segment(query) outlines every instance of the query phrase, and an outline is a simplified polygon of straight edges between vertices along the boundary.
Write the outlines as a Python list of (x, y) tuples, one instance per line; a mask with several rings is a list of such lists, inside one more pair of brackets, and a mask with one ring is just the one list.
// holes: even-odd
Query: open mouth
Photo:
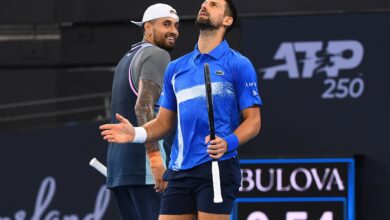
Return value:
[(170, 36), (168, 37), (167, 38), (168, 42), (173, 44), (174, 42), (175, 44), (176, 38), (177, 37)]
[(199, 16), (203, 16), (207, 17), (208, 15), (209, 14), (205, 11), (200, 11), (198, 15)]

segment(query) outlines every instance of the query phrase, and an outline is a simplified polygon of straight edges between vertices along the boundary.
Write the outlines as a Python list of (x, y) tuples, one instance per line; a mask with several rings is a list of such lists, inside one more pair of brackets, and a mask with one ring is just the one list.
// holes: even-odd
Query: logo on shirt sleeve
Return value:
[(224, 74), (225, 73), (221, 70), (217, 70), (216, 73), (216, 75), (223, 76)]

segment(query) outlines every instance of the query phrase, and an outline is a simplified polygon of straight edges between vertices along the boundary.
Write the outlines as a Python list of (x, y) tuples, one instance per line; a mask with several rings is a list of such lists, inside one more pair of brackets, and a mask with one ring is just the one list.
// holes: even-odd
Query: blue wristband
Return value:
[(239, 145), (239, 141), (237, 136), (233, 133), (229, 135), (224, 138), (227, 143), (228, 151), (229, 152), (233, 151), (237, 149)]

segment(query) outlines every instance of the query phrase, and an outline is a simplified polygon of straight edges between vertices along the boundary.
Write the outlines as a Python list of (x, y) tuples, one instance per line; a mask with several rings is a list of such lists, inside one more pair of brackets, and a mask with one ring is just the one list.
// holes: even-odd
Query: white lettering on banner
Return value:
[[(290, 182), (293, 188), (300, 192), (307, 191), (310, 187), (312, 183), (312, 177), (310, 171), (306, 170), (308, 169), (301, 168), (297, 168), (299, 169), (294, 170), (291, 175), (290, 178)], [(296, 180), (299, 173), (301, 173), (305, 176), (306, 182), (306, 183), (303, 187), (299, 186)]]
[(308, 216), (307, 212), (299, 212), (295, 211), (293, 212), (287, 212), (286, 215), (286, 220), (307, 220), (307, 216)]
[[(252, 191), (254, 189), (255, 183), (252, 177), (253, 177), (253, 173), (252, 170), (248, 169), (241, 169), (241, 175), (242, 179), (241, 180), (241, 184), (240, 191), (249, 192), (247, 191)], [(248, 183), (248, 186), (244, 188), (242, 183), (244, 182)], [(246, 173), (246, 175), (243, 175), (243, 173)]]
[(298, 79), (299, 77), (299, 72), (296, 58), (294, 49), (292, 43), (282, 43), (279, 48), (274, 57), (274, 60), (285, 60), (285, 63), (283, 64), (272, 67), (264, 68), (266, 69), (261, 69), (260, 72), (265, 72), (264, 76), (262, 77), (265, 79), (274, 79), (277, 73), (283, 72), (287, 72), (290, 79)]
[(268, 220), (268, 219), (267, 215), (262, 212), (258, 211), (252, 213), (248, 216), (247, 220)]
[(268, 176), (270, 177), (268, 186), (266, 186), (264, 187), (261, 182), (261, 169), (257, 169), (256, 172), (256, 186), (260, 191), (265, 192), (266, 192), (271, 190), (275, 183), (275, 179), (274, 170), (272, 169), (269, 170), (270, 175)]
[[(34, 210), (31, 220), (57, 220), (61, 219), (61, 213), (57, 210), (46, 211), (51, 202), (53, 198), (56, 191), (56, 180), (52, 177), (46, 177), (42, 182), (38, 193)], [(81, 219), (86, 220), (98, 220), (102, 219), (105, 213), (109, 203), (110, 199), (110, 194), (108, 190), (103, 185), (99, 191), (96, 198), (94, 210), (92, 213), (88, 214), (83, 218), (79, 218), (76, 214), (64, 215), (62, 218), (64, 220), (77, 220)], [(15, 215), (15, 220), (25, 220), (27, 215), (25, 210), (19, 210)], [(7, 217), (0, 217), (0, 220), (10, 220), (13, 218)]]
[(313, 57), (317, 57), (316, 53), (322, 49), (322, 42), (298, 42), (294, 44), (296, 52), (306, 53), (305, 54), (305, 59), (301, 61), (304, 65), (303, 64), (302, 78), (311, 78), (316, 67), (317, 67), (318, 61), (317, 59), (313, 59)]
[[(286, 213), (286, 220), (307, 220), (308, 218), (308, 212), (304, 211), (290, 211)], [(268, 216), (263, 212), (259, 211), (253, 211), (247, 218), (247, 220), (268, 220)], [(329, 211), (325, 211), (322, 215), (319, 220), (333, 220), (333, 212)]]
[(288, 186), (283, 186), (283, 171), (282, 169), (278, 169), (276, 170), (277, 176), (277, 183), (276, 181), (277, 185), (276, 190), (281, 192), (284, 191), (289, 191), (291, 190), (291, 186), (287, 185)]
[[(255, 169), (254, 171), (250, 169), (241, 169), (242, 179), (240, 190), (240, 192), (249, 192), (255, 189), (261, 192), (268, 192), (272, 190), (275, 190), (279, 192), (286, 192), (294, 190), (300, 192), (308, 191), (310, 188), (315, 187), (319, 191), (330, 191), (334, 190), (345, 191), (345, 187), (343, 181), (340, 176), (339, 172), (337, 168), (325, 168), (323, 173), (324, 174), (320, 175), (317, 168), (311, 168), (310, 170), (306, 168), (299, 168), (295, 169), (284, 177), (288, 177), (288, 181), (285, 179), (283, 179), (283, 169), (280, 168), (276, 169), (270, 168), (263, 174), (263, 169)], [(264, 180), (268, 180), (268, 185), (263, 185)], [(298, 183), (298, 179), (300, 179), (301, 186)], [(265, 179), (263, 175), (267, 175)], [(333, 188), (337, 185), (337, 189)]]
[(328, 191), (332, 190), (332, 186), (335, 185), (337, 185), (340, 192), (345, 190), (345, 188), (342, 181), (339, 173), (337, 169), (333, 169), (332, 174), (329, 179), (326, 189)]
[[(260, 72), (264, 72), (263, 79), (274, 79), (277, 74), (287, 73), (290, 79), (307, 78), (312, 78), (314, 74), (324, 72), (327, 77), (338, 77), (340, 70), (347, 69), (352, 69), (360, 65), (363, 58), (363, 54), (364, 50), (362, 44), (357, 41), (347, 40), (345, 41), (330, 41), (324, 52), (321, 54), (324, 46), (324, 42), (297, 42), (293, 43), (289, 42), (283, 42), (280, 46), (274, 57), (275, 60), (284, 60), (286, 63), (279, 65), (261, 69)], [(297, 61), (296, 53), (305, 53), (305, 58), (301, 60)], [(303, 63), (303, 70), (300, 75), (298, 67), (299, 63)]]
[[(359, 78), (347, 78), (341, 79), (342, 83), (336, 80), (341, 70), (350, 70), (358, 67), (362, 62), (364, 55), (364, 47), (359, 41), (353, 40), (341, 40), (324, 42), (319, 41), (297, 42), (282, 42), (276, 52), (273, 58), (276, 61), (281, 61), (284, 63), (270, 67), (262, 68), (258, 71), (263, 74), (263, 79), (268, 80), (273, 80), (278, 75), (287, 74), (288, 79), (312, 79), (315, 75), (324, 74), (328, 79), (323, 83), (330, 86), (322, 95), (322, 99), (344, 99), (348, 97), (355, 98), (359, 98), (362, 94), (364, 90), (364, 81), (361, 79), (362, 73), (359, 73)], [(299, 59), (298, 54), (304, 54), (303, 59)], [(302, 71), (299, 70), (302, 65)], [(350, 85), (347, 84), (351, 81)], [(331, 85), (337, 85), (337, 87)]]

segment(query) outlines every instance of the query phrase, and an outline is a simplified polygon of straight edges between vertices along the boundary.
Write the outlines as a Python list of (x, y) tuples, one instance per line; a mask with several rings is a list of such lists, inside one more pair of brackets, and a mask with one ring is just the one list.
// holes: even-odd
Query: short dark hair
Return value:
[(227, 33), (231, 31), (233, 29), (237, 22), (237, 17), (238, 17), (236, 8), (232, 0), (225, 0), (226, 3), (225, 14), (232, 17), (233, 18), (233, 22), (228, 28), (227, 26), (226, 33)]

